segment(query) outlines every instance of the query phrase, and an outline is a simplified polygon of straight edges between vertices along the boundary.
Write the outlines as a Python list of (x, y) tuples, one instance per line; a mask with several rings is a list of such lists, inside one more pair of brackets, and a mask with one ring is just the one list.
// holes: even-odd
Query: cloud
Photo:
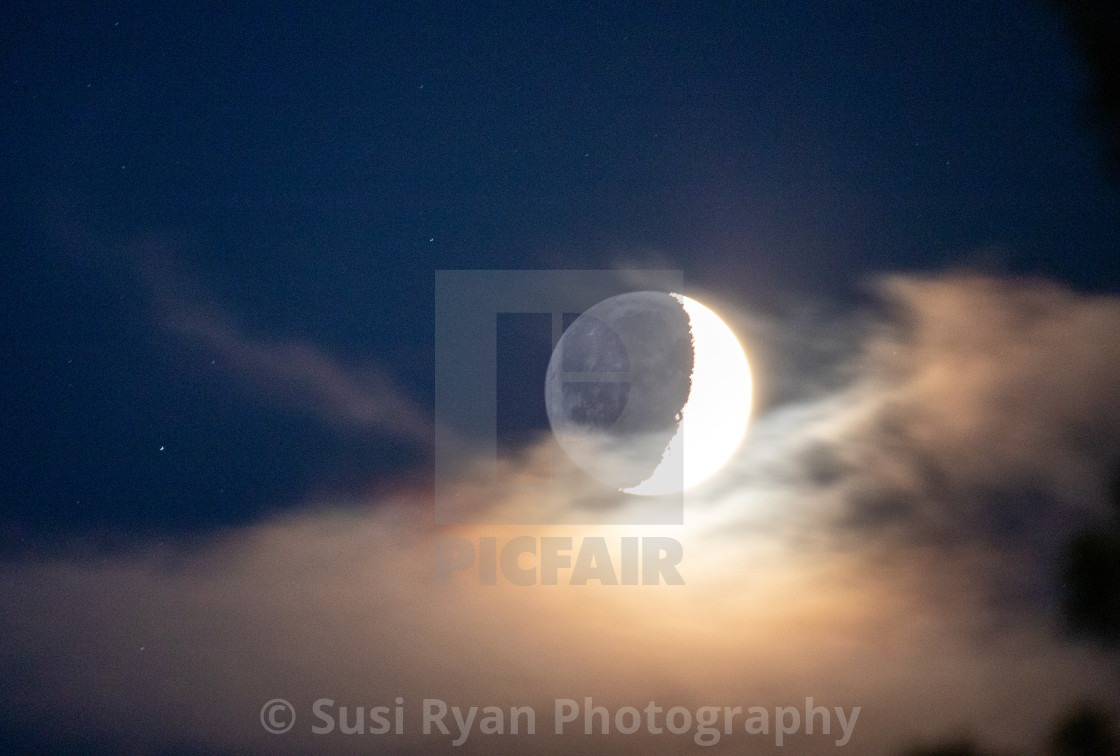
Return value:
[(431, 419), (394, 384), (385, 372), (371, 366), (360, 369), (347, 369), (312, 345), (301, 341), (268, 341), (251, 339), (236, 329), (229, 320), (201, 311), (178, 313), (171, 321), (173, 328), (182, 336), (195, 341), (218, 356), (234, 369), (236, 376), (272, 402), (302, 410), (328, 424), (377, 431), (398, 438), (428, 444), (432, 441)]
[(896, 525), (911, 532), (981, 540), (988, 546), (1000, 541), (1036, 549), (1092, 514), (1103, 511), (1104, 485), (1120, 454), (1120, 405), (1113, 386), (1120, 371), (1120, 345), (1114, 337), (1120, 320), (1120, 304), (1113, 298), (1080, 296), (1051, 283), (962, 275), (939, 279), (889, 278), (880, 286), (895, 317), (881, 328), (858, 358), (858, 379), (840, 398), (848, 418), (840, 443), (824, 434), (815, 452), (816, 474), (824, 476), (823, 487), (844, 490), (852, 521), (868, 527)]
[[(685, 526), (437, 527), (429, 486), (406, 482), (370, 501), (310, 502), (303, 510), (189, 544), (157, 544), (106, 560), (13, 561), (0, 567), (0, 671), (9, 730), (64, 744), (88, 737), (128, 749), (418, 751), (450, 747), (451, 737), (419, 734), (421, 699), (439, 698), (454, 706), (531, 705), (539, 712), (537, 737), (471, 735), (460, 752), (590, 749), (638, 752), (692, 747), (686, 736), (550, 736), (553, 698), (593, 699), (605, 706), (764, 706), (817, 704), (862, 708), (849, 748), (861, 754), (891, 753), (915, 740), (973, 731), (993, 747), (1033, 749), (1058, 714), (1082, 697), (1116, 707), (1115, 659), (1060, 638), (1051, 589), (1054, 557), (1070, 529), (1100, 514), (1104, 479), (1117, 450), (1120, 301), (1084, 296), (1045, 282), (957, 275), (888, 278), (880, 286), (888, 306), (844, 340), (859, 345), (842, 360), (843, 382), (831, 381), (758, 417), (740, 453), (724, 471), (688, 494)], [(477, 571), (436, 586), (432, 560), (437, 536), (496, 537), (498, 544), (521, 534), (603, 538), (615, 549), (622, 536), (668, 535), (683, 544), (682, 587), (478, 585)], [(294, 391), (313, 406), (380, 426), (385, 410), (361, 409), (370, 393), (308, 352), (259, 347), (204, 320), (196, 329), (205, 342), (243, 361), (246, 374), (293, 376)], [(322, 697), (352, 706), (392, 705), (398, 695), (406, 702), (409, 736), (311, 735), (312, 702)], [(815, 754), (834, 750), (834, 736), (792, 736), (780, 752), (772, 738), (736, 732), (710, 750)], [(539, 505), (510, 486), (502, 496), (464, 479), (460, 505), (515, 510)], [(300, 718), (292, 734), (268, 736), (258, 721), (262, 703), (277, 696), (292, 701)], [(506, 466), (530, 479), (546, 465), (551, 448), (542, 443)], [(759, 343), (795, 343), (799, 339), (730, 314)]]
[(305, 340), (253, 337), (240, 327), (232, 314), (212, 303), (192, 274), (176, 263), (160, 245), (149, 242), (138, 244), (124, 255), (149, 291), (157, 323), (192, 349), (200, 350), (229, 373), (228, 377), (265, 403), (305, 414), (331, 426), (376, 432), (384, 436), (421, 445), (431, 445), (433, 433), (431, 416), (396, 384), (387, 370), (374, 363), (356, 366), (346, 365)]

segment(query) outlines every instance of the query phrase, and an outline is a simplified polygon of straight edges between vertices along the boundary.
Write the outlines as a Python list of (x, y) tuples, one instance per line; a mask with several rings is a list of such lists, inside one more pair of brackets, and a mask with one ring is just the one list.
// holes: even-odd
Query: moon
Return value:
[(660, 495), (684, 490), (710, 477), (732, 457), (745, 435), (751, 408), (752, 383), (748, 359), (733, 332), (711, 309), (684, 295), (659, 292), (634, 292), (606, 299), (585, 312), (565, 331), (552, 354), (546, 378), (546, 408), (555, 439), (570, 459), (594, 478), (622, 492), (637, 495)]
[(748, 360), (733, 332), (713, 311), (697, 301), (682, 295), (672, 294), (688, 315), (693, 345), (694, 361), (688, 398), (681, 412), (682, 420), (675, 435), (670, 439), (661, 462), (651, 477), (625, 492), (643, 495), (653, 495), (672, 492), (676, 481), (681, 480), (686, 489), (708, 478), (722, 467), (737, 450), (745, 434), (750, 414), (753, 387)]

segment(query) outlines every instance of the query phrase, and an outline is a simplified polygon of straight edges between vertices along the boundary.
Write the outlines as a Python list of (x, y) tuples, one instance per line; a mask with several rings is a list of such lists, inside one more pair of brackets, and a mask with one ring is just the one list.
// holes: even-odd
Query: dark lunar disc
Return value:
[(617, 489), (629, 488), (650, 477), (680, 423), (681, 409), (688, 398), (694, 358), (688, 317), (679, 301), (669, 294), (658, 292), (634, 292), (606, 299), (583, 313), (563, 334), (551, 358), (546, 378), (546, 408), (554, 435), (572, 461), (600, 481)]

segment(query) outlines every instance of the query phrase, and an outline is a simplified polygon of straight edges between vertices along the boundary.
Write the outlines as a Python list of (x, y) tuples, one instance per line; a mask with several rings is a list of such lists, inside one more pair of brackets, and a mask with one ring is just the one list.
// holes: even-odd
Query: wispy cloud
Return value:
[(432, 417), (399, 386), (385, 368), (372, 359), (361, 365), (347, 365), (306, 340), (249, 335), (226, 308), (219, 307), (188, 272), (175, 265), (165, 253), (148, 246), (133, 252), (141, 277), (151, 292), (156, 316), (161, 326), (179, 338), (183, 346), (213, 358), (232, 379), (266, 403), (306, 414), (327, 424), (379, 433), (389, 437), (427, 445), (433, 441)]
[(432, 441), (432, 422), (429, 416), (396, 386), (385, 372), (373, 367), (347, 368), (308, 342), (254, 340), (237, 330), (230, 321), (202, 311), (180, 313), (170, 321), (176, 332), (209, 350), (234, 370), (236, 376), (269, 401), (304, 411), (329, 424), (377, 431), (393, 437), (428, 444)]

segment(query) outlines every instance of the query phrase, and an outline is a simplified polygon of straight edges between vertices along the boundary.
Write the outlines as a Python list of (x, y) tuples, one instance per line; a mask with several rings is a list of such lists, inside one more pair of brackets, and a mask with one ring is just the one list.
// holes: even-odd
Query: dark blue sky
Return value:
[(1104, 177), (1103, 148), (1083, 118), (1087, 77), (1061, 19), (1043, 2), (946, 5), (934, 2), (597, 4), (344, 4), (326, 9), (283, 3), (194, 6), (171, 3), (54, 8), (24, 2), (11, 11), (3, 44), (0, 149), (6, 188), (0, 208), (0, 325), (3, 335), (1, 468), (6, 485), (0, 522), (6, 547), (70, 532), (184, 531), (250, 520), (318, 489), (354, 489), (427, 464), (425, 452), (395, 439), (337, 426), (247, 393), (218, 357), (168, 331), (163, 312), (170, 304), (221, 309), (254, 340), (311, 342), (345, 364), (375, 364), (421, 404), (431, 408), (433, 271), (450, 268), (680, 267), (692, 284), (764, 310), (811, 297), (851, 302), (871, 275), (973, 264), (1050, 277), (1082, 290), (1120, 292), (1120, 191)]

